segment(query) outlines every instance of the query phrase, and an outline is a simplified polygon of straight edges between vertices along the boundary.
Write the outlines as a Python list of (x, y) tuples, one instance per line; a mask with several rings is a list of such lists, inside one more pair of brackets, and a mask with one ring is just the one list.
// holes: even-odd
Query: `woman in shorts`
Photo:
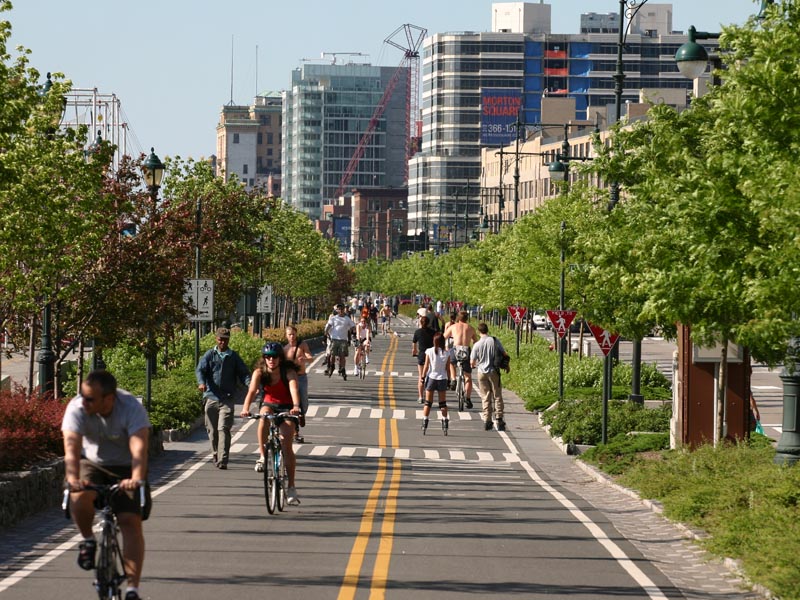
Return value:
[[(262, 355), (252, 375), (250, 384), (241, 414), (242, 417), (250, 416), (250, 405), (260, 390), (264, 392), (261, 414), (277, 414), (288, 412), (293, 415), (301, 415), (301, 402), (295, 363), (286, 360), (283, 346), (277, 342), (267, 342), (262, 349)], [(282, 444), (282, 449), (288, 477), (288, 488), (286, 498), (288, 504), (295, 505), (300, 503), (295, 487), (295, 475), (296, 459), (292, 443), (295, 433), (295, 419), (287, 419), (280, 423), (279, 428)], [(260, 456), (254, 468), (258, 472), (263, 472), (265, 460), (264, 453), (268, 427), (267, 419), (261, 419), (258, 424), (257, 434)]]
[(446, 435), (449, 423), (446, 401), (446, 392), (448, 388), (448, 366), (452, 359), (452, 352), (445, 349), (445, 343), (443, 334), (438, 332), (433, 337), (433, 346), (425, 350), (425, 360), (421, 375), (422, 380), (425, 386), (425, 398), (423, 408), (423, 421), (422, 425), (423, 431), (427, 429), (434, 392), (438, 392), (438, 403), (441, 414), (442, 428)]

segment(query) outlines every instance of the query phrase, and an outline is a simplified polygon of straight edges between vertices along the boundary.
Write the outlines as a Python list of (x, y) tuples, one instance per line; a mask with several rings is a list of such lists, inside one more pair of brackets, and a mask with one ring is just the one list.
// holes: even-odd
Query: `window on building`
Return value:
[(234, 133), (233, 136), (233, 142), (234, 144), (238, 144), (239, 142), (239, 135), (238, 133)]
[(263, 136), (262, 132), (259, 132), (257, 135), (257, 143), (258, 145), (262, 145), (263, 143)]
[(267, 132), (267, 143), (268, 145), (272, 145), (274, 143), (273, 141), (274, 137), (273, 133), (269, 132)]
[(248, 174), (248, 165), (246, 164), (243, 165), (242, 173), (244, 174)]

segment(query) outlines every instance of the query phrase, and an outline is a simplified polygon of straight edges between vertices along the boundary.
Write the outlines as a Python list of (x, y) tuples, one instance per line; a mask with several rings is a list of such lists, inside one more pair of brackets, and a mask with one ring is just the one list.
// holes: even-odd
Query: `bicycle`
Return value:
[[(119, 543), (119, 529), (116, 516), (111, 505), (111, 498), (121, 490), (118, 484), (109, 485), (91, 484), (86, 484), (81, 488), (87, 491), (94, 491), (98, 494), (95, 503), (100, 509), (101, 532), (98, 547), (98, 555), (95, 567), (95, 578), (94, 585), (100, 600), (122, 600), (122, 590), (121, 586), (128, 578), (123, 561)], [(62, 504), (62, 508), (69, 519), (69, 506), (70, 490), (65, 488)], [(145, 509), (146, 497), (144, 482), (140, 482), (139, 489), (139, 496), (140, 508)]]
[(250, 419), (269, 419), (268, 435), (264, 450), (264, 488), (266, 508), (269, 514), (274, 514), (276, 509), (280, 512), (285, 508), (288, 478), (282, 452), (282, 443), (280, 438), (279, 425), (286, 420), (294, 420), (296, 428), (299, 424), (299, 417), (288, 412), (283, 412), (276, 415), (268, 413), (250, 415)]
[(465, 380), (462, 365), (460, 361), (456, 361), (456, 395), (458, 403), (458, 409), (460, 412), (464, 410), (466, 406), (466, 395)]
[(353, 338), (353, 344), (359, 357), (356, 363), (356, 370), (358, 377), (362, 380), (366, 378), (367, 364), (367, 349), (364, 340), (360, 340), (357, 338)]

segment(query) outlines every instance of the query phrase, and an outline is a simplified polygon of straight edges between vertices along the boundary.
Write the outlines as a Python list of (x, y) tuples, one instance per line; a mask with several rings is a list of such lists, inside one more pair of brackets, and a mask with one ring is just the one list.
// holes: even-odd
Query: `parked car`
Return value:
[(534, 329), (544, 328), (545, 329), (551, 329), (551, 325), (544, 311), (534, 311), (532, 314), (531, 319)]

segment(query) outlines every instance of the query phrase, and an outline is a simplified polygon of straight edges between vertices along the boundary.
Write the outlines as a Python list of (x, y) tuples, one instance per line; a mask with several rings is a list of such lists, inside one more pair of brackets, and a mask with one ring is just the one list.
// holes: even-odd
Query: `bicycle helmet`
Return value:
[(277, 342), (267, 342), (262, 349), (262, 356), (267, 357), (278, 357), (283, 358), (284, 354), (283, 346)]

